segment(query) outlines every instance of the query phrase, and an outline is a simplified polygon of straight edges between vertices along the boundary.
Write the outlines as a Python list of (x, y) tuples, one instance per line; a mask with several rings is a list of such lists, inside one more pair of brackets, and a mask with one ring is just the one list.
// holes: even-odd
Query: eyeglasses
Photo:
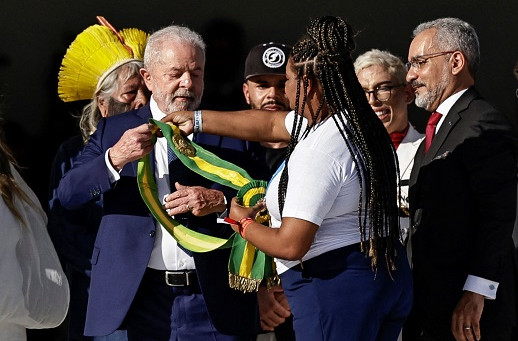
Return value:
[(408, 71), (410, 71), (411, 66), (415, 71), (419, 71), (421, 68), (429, 59), (437, 57), (456, 52), (457, 51), (446, 51), (444, 52), (439, 52), (421, 55), (413, 57), (412, 57), (410, 61), (405, 64), (408, 73)]
[(371, 91), (365, 90), (364, 91), (368, 101), (370, 98), (370, 94), (373, 94), (375, 99), (378, 101), (384, 102), (389, 100), (391, 96), (391, 92), (393, 88), (395, 88), (405, 86), (405, 84), (398, 84), (400, 85), (395, 85), (391, 86), (387, 85), (379, 86), (372, 90)]

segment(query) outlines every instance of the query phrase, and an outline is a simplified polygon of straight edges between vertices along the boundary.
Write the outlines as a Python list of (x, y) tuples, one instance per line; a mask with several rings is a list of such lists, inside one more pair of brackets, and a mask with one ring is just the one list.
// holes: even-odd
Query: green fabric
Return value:
[[(278, 278), (272, 257), (265, 254), (243, 239), (239, 234), (235, 233), (228, 239), (217, 238), (196, 232), (180, 224), (169, 216), (163, 208), (158, 198), (149, 154), (138, 161), (138, 185), (142, 197), (152, 214), (173, 237), (180, 245), (194, 252), (208, 252), (220, 248), (232, 247), (229, 263), (229, 284), (232, 288), (246, 292), (258, 290), (260, 283), (265, 279), (269, 285), (278, 284)], [(176, 126), (150, 119), (150, 123), (154, 124), (162, 133), (169, 145), (183, 164), (193, 171), (210, 180), (232, 188), (238, 190), (237, 196), (238, 203), (247, 206), (253, 206), (264, 197), (267, 182), (252, 179), (244, 169), (222, 159), (183, 137)], [(256, 217), (256, 221), (264, 224), (269, 221), (269, 215), (265, 211)]]

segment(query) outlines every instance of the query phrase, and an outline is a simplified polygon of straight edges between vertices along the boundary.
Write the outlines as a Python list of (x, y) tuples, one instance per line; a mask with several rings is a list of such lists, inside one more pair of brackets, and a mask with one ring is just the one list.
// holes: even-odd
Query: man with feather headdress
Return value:
[[(100, 339), (84, 336), (84, 330), (90, 281), (91, 261), (94, 244), (101, 218), (103, 201), (101, 197), (80, 209), (68, 210), (62, 206), (56, 191), (59, 181), (66, 172), (73, 167), (83, 148), (96, 128), (101, 117), (106, 117), (142, 107), (147, 103), (150, 95), (139, 73), (143, 65), (143, 56), (148, 33), (135, 28), (123, 29), (119, 32), (102, 17), (97, 17), (99, 24), (92, 25), (79, 34), (69, 47), (63, 59), (58, 78), (58, 96), (65, 102), (89, 100), (79, 117), (79, 127), (82, 134), (71, 137), (60, 146), (53, 162), (50, 184), (49, 217), (49, 233), (62, 260), (66, 265), (66, 270), (71, 286), (71, 300), (69, 316), (68, 341)], [(107, 341), (127, 341), (126, 331), (118, 330), (101, 339)]]

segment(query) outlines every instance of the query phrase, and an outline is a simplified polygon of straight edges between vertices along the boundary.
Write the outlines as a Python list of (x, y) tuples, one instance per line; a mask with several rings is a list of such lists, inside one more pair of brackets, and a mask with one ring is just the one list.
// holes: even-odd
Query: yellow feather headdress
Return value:
[(69, 47), (62, 61), (58, 77), (58, 96), (65, 102), (80, 100), (91, 99), (96, 91), (97, 86), (107, 75), (118, 67), (132, 60), (143, 60), (145, 46), (149, 34), (141, 30), (134, 28), (123, 29), (119, 32), (102, 17), (98, 16), (100, 25), (96, 24), (89, 27), (79, 34)]

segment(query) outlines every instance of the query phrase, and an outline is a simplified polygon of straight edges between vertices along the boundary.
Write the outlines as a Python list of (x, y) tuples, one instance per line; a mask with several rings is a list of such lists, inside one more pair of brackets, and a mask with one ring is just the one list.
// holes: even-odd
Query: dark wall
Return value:
[[(518, 57), (518, 1), (511, 0), (495, 2), (456, 0), (438, 0), (433, 3), (403, 0), (398, 2), (354, 1), (265, 0), (256, 2), (222, 0), (163, 1), (153, 0), (139, 2), (132, 0), (121, 1), (73, 0), (30, 1), (26, 0), (9, 1), (1, 0), (0, 41), (0, 110), (8, 123), (6, 127), (10, 144), (15, 148), (21, 163), (28, 167), (24, 174), (41, 199), (46, 197), (48, 172), (55, 150), (62, 141), (76, 132), (75, 123), (69, 112), (78, 111), (82, 104), (64, 104), (58, 99), (56, 90), (59, 65), (67, 47), (79, 32), (96, 22), (95, 15), (104, 15), (116, 28), (137, 27), (151, 32), (173, 22), (186, 25), (202, 33), (209, 40), (206, 99), (239, 105), (244, 55), (249, 48), (259, 42), (275, 41), (293, 44), (300, 35), (310, 19), (325, 14), (339, 15), (348, 21), (358, 33), (356, 55), (374, 47), (387, 50), (406, 59), (412, 29), (420, 22), (446, 16), (456, 16), (473, 24), (478, 32), (482, 49), (482, 66), (476, 83), (483, 94), (507, 112), (515, 114), (517, 109), (514, 93), (517, 84), (511, 71)], [(419, 127), (428, 115), (420, 109), (412, 108), (410, 117)], [(207, 29), (210, 24), (223, 18), (231, 20), (223, 25), (219, 22)], [(222, 27), (223, 37), (212, 34)], [(229, 39), (240, 42), (229, 46)]]

